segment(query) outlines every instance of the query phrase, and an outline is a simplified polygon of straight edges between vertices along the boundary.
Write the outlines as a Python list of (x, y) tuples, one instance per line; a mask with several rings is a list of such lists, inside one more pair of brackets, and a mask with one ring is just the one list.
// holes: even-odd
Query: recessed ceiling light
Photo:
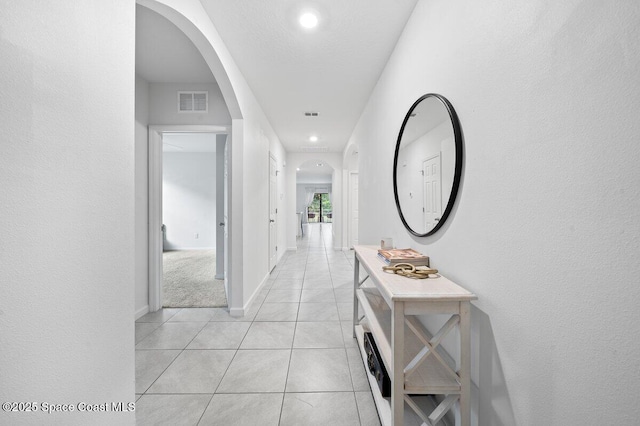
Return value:
[(302, 27), (309, 29), (315, 28), (318, 24), (318, 17), (314, 14), (310, 12), (306, 12), (301, 15), (299, 19), (299, 22)]
[(311, 137), (310, 135), (309, 141), (312, 142), (316, 142), (318, 141), (318, 137), (314, 135), (312, 135)]
[(300, 168), (295, 169), (298, 171), (300, 171)]

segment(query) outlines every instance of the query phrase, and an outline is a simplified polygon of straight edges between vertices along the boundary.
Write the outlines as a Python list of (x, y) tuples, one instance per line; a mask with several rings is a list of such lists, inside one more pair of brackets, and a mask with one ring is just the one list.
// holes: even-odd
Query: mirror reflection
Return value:
[(422, 97), (413, 105), (407, 114), (398, 138), (394, 163), (394, 189), (398, 211), (405, 226), (413, 235), (422, 236), (431, 235), (441, 227), (452, 208), (460, 178), (462, 154), (462, 146), (460, 130), (455, 112), (447, 100), (440, 95), (430, 94)]

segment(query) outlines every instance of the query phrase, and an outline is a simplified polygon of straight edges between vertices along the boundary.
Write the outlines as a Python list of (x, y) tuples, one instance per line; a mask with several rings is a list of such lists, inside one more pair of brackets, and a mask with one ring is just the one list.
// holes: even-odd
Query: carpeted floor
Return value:
[(226, 307), (227, 303), (223, 280), (214, 280), (216, 270), (215, 257), (215, 250), (177, 250), (163, 252), (163, 307)]

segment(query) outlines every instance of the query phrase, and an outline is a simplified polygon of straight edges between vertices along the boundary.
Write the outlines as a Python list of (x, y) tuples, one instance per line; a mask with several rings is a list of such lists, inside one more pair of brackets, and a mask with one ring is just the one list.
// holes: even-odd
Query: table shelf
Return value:
[[(377, 247), (355, 246), (354, 280), (354, 334), (357, 338), (362, 356), (366, 360), (363, 335), (365, 330), (371, 332), (392, 383), (391, 399), (382, 397), (372, 376), (367, 374), (380, 417), (384, 425), (404, 425), (406, 407), (411, 407), (426, 425), (437, 425), (445, 414), (458, 404), (462, 426), (468, 426), (470, 422), (469, 391), (470, 385), (469, 371), (470, 367), (469, 352), (470, 339), (469, 304), (476, 296), (441, 275), (423, 280), (414, 280), (383, 272), (384, 262), (377, 257)], [(439, 346), (443, 337), (457, 326), (459, 331), (460, 343), (460, 359), (458, 364)], [(449, 314), (450, 318), (437, 333), (431, 335), (415, 316), (430, 314)], [(416, 395), (441, 395), (439, 405), (430, 407), (425, 412), (417, 401)], [(367, 279), (360, 281), (360, 265), (369, 274)]]
[[(369, 329), (376, 338), (376, 344), (390, 375), (393, 381), (392, 364), (391, 333), (391, 311), (376, 288), (357, 289), (357, 297), (364, 311), (365, 316), (368, 320)], [(432, 356), (428, 356), (410, 377), (405, 379), (404, 392), (414, 394), (429, 394), (460, 393), (459, 377), (451, 375), (442, 364)], [(420, 352), (423, 346), (405, 323), (405, 333), (404, 359), (406, 365)]]

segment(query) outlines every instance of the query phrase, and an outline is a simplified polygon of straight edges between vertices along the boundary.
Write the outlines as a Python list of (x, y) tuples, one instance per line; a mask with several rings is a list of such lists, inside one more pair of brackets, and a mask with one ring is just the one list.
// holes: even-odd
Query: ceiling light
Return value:
[(300, 171), (300, 168), (295, 169), (298, 171)]
[(309, 141), (312, 142), (316, 142), (318, 141), (318, 137), (314, 135), (312, 135), (311, 137), (310, 135)]
[(309, 29), (315, 28), (318, 24), (318, 19), (316, 15), (310, 12), (309, 12), (302, 14), (299, 19), (299, 22), (302, 27)]

